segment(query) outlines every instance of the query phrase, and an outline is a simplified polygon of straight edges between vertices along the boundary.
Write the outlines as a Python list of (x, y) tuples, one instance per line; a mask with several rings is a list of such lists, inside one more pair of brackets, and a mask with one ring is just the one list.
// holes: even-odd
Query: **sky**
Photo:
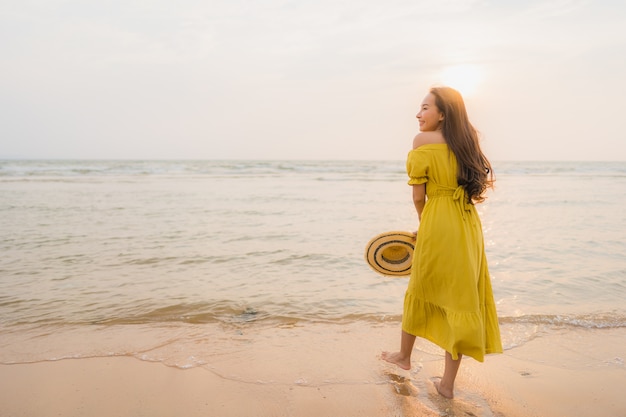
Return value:
[(346, 0), (97, 0), (0, 0), (0, 158), (43, 159), (330, 159), (335, 160), (404, 159), (418, 130), (415, 114), (430, 86), (450, 85), (463, 93), (471, 121), (480, 132), (482, 148), (491, 160), (626, 161), (626, 3), (622, 0)]

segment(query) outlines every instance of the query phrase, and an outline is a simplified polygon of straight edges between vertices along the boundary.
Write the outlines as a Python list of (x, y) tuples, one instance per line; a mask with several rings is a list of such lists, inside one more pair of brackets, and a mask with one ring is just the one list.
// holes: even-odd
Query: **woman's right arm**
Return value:
[(412, 185), (412, 192), (413, 202), (415, 206), (418, 216), (418, 218), (421, 222), (421, 216), (426, 200), (426, 183), (422, 184)]

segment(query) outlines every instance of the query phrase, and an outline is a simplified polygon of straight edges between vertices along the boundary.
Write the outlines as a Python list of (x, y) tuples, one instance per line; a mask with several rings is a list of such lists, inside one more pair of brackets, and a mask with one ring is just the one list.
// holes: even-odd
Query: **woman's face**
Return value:
[(422, 103), (419, 111), (416, 116), (419, 121), (419, 127), (420, 131), (424, 132), (429, 131), (434, 131), (438, 130), (440, 123), (443, 119), (443, 114), (439, 110), (435, 103), (435, 96), (430, 92), (424, 99)]

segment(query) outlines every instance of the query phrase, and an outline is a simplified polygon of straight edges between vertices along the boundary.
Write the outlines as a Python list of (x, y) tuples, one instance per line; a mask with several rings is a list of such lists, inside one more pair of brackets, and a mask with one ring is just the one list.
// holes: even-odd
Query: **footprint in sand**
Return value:
[(394, 374), (390, 373), (386, 373), (386, 375), (389, 379), (394, 388), (395, 392), (400, 395), (406, 396), (410, 396), (413, 394), (414, 390), (410, 382), (410, 379)]

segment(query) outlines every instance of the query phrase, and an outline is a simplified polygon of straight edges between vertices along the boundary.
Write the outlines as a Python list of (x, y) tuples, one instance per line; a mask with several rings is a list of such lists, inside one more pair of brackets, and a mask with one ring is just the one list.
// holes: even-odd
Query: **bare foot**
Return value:
[(453, 387), (449, 387), (444, 384), (443, 385), (443, 381), (433, 381), (438, 393), (442, 396), (448, 399), (453, 399), (454, 397)]
[(407, 358), (402, 355), (401, 352), (397, 352), (393, 353), (389, 352), (382, 352), (381, 356), (383, 360), (396, 365), (401, 368), (405, 370), (410, 370), (411, 368), (410, 358)]

